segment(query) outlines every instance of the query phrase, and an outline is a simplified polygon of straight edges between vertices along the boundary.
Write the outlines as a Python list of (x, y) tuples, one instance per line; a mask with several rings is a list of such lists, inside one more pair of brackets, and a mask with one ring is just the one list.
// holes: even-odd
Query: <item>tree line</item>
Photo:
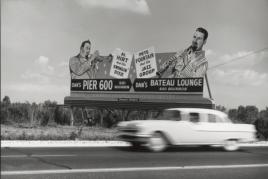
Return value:
[(254, 124), (258, 132), (257, 134), (259, 138), (263, 138), (267, 140), (268, 138), (268, 107), (262, 110), (260, 110), (255, 106), (251, 105), (245, 106), (240, 105), (237, 109), (231, 109), (227, 110), (224, 106), (218, 105), (220, 106), (216, 106), (216, 109), (224, 112), (228, 114), (228, 117), (235, 123), (239, 123)]
[[(132, 111), (116, 109), (104, 108), (98, 109), (94, 109), (83, 107), (72, 107), (72, 112), (70, 107), (67, 106), (59, 105), (54, 101), (47, 100), (42, 103), (31, 103), (27, 102), (21, 103), (12, 103), (9, 97), (5, 96), (1, 101), (1, 124), (27, 124), (31, 126), (35, 126), (58, 125), (84, 125), (89, 126), (114, 127), (119, 121), (126, 120), (144, 119), (147, 115), (148, 111)], [(73, 120), (72, 117), (71, 112), (73, 115)]]
[[(70, 108), (62, 105), (58, 105), (57, 102), (48, 100), (38, 104), (36, 103), (31, 103), (27, 102), (23, 103), (12, 103), (9, 97), (5, 96), (1, 101), (1, 124), (26, 124), (32, 126), (62, 125), (75, 125), (77, 126), (81, 125), (90, 126), (113, 127), (120, 121), (127, 120), (146, 119), (148, 116), (153, 117), (158, 111), (151, 111), (141, 110), (135, 111), (105, 108), (99, 109), (92, 109), (84, 107), (72, 107), (73, 119), (72, 117)], [(241, 123), (254, 124), (258, 131), (258, 136), (261, 138), (268, 139), (268, 106), (265, 110), (260, 110), (255, 106), (239, 106), (238, 108), (232, 109), (227, 110), (224, 106), (218, 105), (215, 109), (225, 112), (234, 123)]]

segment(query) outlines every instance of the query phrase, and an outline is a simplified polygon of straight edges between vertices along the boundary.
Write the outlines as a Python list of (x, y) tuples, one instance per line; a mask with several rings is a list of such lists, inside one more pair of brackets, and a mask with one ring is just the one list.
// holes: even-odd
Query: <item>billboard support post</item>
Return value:
[(70, 110), (71, 120), (70, 118), (71, 122), (70, 120), (70, 126), (73, 126), (74, 122), (73, 108), (71, 105)]
[(209, 98), (212, 99), (213, 99), (212, 96), (209, 85), (207, 74), (205, 74), (205, 78), (206, 82), (209, 95)]

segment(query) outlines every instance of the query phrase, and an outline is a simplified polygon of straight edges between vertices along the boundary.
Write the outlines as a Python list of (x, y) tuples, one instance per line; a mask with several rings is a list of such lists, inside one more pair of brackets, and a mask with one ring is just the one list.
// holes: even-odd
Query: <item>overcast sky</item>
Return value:
[[(171, 52), (181, 50), (189, 46), (195, 29), (201, 25), (209, 31), (208, 43), (204, 46), (209, 63), (208, 76), (213, 97), (217, 105), (223, 105), (230, 108), (240, 105), (255, 105), (261, 109), (265, 108), (268, 104), (268, 0), (156, 0), (1, 0), (1, 97), (8, 95), (12, 102), (42, 102), (48, 99), (63, 103), (64, 97), (70, 95), (70, 78), (68, 64), (69, 58), (77, 54), (82, 40), (91, 39), (93, 51), (99, 49), (101, 55), (106, 55), (118, 48), (134, 53), (154, 45), (156, 52)], [(214, 68), (212, 67), (223, 62), (228, 64)], [(248, 56), (230, 63), (228, 62), (242, 56)]]

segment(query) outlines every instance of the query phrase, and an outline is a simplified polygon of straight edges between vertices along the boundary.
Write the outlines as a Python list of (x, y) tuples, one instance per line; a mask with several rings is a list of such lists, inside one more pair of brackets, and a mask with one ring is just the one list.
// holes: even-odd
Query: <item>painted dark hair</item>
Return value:
[(204, 34), (204, 39), (205, 41), (208, 37), (208, 31), (205, 29), (201, 27), (199, 27), (195, 30)]
[(80, 48), (80, 49), (84, 47), (86, 43), (87, 43), (91, 44), (90, 40), (86, 40), (82, 42)]

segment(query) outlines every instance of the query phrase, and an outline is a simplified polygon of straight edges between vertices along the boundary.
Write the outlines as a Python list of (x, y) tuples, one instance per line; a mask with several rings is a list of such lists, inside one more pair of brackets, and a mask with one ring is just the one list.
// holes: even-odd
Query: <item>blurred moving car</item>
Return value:
[(215, 110), (209, 109), (187, 108), (175, 108), (163, 110), (156, 118), (145, 120), (126, 121), (118, 123), (118, 139), (129, 142), (135, 147), (140, 147), (142, 144), (154, 152), (159, 152), (165, 150), (170, 145), (222, 145), (226, 151), (234, 151), (239, 149), (239, 143), (255, 141), (256, 140), (255, 136), (256, 132), (255, 126), (250, 124), (236, 124), (231, 121), (225, 113)]

